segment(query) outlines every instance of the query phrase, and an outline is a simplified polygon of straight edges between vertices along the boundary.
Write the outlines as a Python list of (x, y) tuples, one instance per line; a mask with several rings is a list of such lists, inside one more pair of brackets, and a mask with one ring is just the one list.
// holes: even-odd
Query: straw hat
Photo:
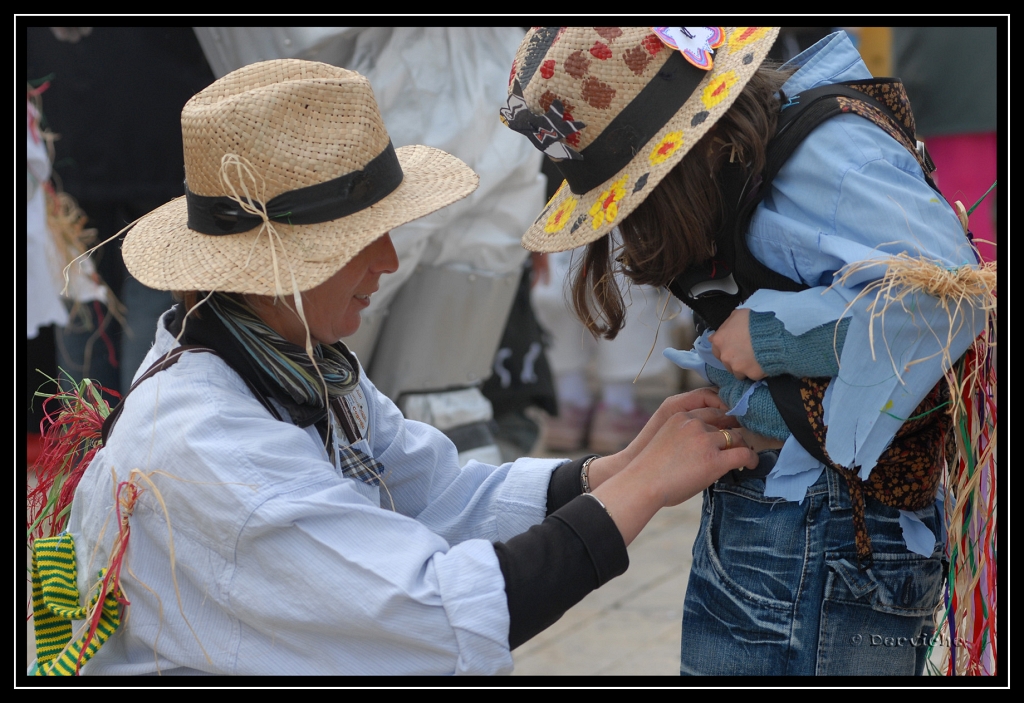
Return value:
[(778, 27), (547, 27), (531, 29), (519, 47), (510, 78), (508, 105), (500, 111), (503, 120), (549, 156), (566, 179), (521, 241), (531, 251), (552, 252), (571, 249), (600, 239), (632, 212), (734, 102), (736, 97), (766, 57), (778, 33)]
[(329, 278), (366, 246), (391, 229), (438, 210), (472, 193), (478, 185), (478, 177), (464, 162), (440, 150), (424, 146), (392, 147), (368, 80), (357, 73), (318, 62), (284, 59), (251, 64), (222, 77), (188, 101), (181, 114), (187, 193), (144, 216), (126, 235), (122, 253), (129, 272), (146, 285), (161, 290), (208, 290), (273, 295), (309, 290)]

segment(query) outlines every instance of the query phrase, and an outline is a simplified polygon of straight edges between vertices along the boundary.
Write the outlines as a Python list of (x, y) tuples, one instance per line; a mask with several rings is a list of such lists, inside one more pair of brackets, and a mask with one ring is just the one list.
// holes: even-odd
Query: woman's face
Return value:
[[(371, 295), (378, 290), (380, 276), (395, 272), (400, 264), (388, 232), (366, 247), (329, 279), (316, 287), (302, 294), (304, 315), (308, 324), (312, 344), (332, 344), (356, 332), (361, 324), (360, 312), (369, 305)], [(264, 321), (287, 340), (300, 346), (305, 346), (305, 331), (302, 322), (292, 308), (293, 300), (289, 299), (289, 305), (271, 303), (269, 298), (263, 298), (254, 308)]]

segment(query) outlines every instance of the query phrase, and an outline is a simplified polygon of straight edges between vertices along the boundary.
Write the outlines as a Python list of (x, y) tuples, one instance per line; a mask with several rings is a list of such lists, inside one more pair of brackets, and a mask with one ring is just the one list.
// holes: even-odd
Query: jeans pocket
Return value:
[(741, 483), (727, 486), (715, 485), (708, 531), (705, 536), (708, 560), (724, 586), (743, 598), (765, 607), (790, 611), (796, 599), (806, 559), (807, 547), (806, 518), (809, 500), (803, 504), (768, 498)]
[(933, 613), (940, 598), (944, 575), (941, 560), (936, 557), (926, 558), (913, 555), (895, 555), (875, 554), (873, 568), (860, 572), (852, 560), (838, 557), (826, 559), (828, 570), (821, 619), (817, 665), (819, 675), (921, 675), (934, 629)]
[[(733, 485), (716, 484), (695, 542), (694, 556), (685, 596), (682, 629), (681, 674), (729, 676), (744, 675), (769, 676), (786, 674), (789, 659), (796, 597), (801, 581), (806, 550), (803, 521), (790, 512), (792, 505), (803, 511), (797, 504), (778, 503), (766, 498), (751, 487), (758, 481), (745, 481)], [(776, 517), (783, 518), (786, 527), (776, 526)], [(792, 520), (802, 524), (792, 530)]]

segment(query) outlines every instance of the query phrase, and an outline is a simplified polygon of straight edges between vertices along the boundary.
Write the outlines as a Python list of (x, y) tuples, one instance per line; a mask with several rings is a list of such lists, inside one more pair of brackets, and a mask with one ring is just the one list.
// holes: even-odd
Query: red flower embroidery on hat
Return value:
[(652, 33), (646, 36), (641, 43), (644, 49), (653, 56), (660, 52), (664, 45), (658, 36)]
[(596, 108), (601, 109), (608, 108), (616, 93), (615, 89), (610, 86), (591, 76), (585, 79), (582, 87), (581, 96), (587, 103)]
[(702, 101), (709, 110), (722, 101), (729, 93), (732, 86), (736, 84), (738, 80), (734, 71), (729, 71), (719, 76), (705, 87), (702, 96)]
[[(570, 195), (564, 200), (548, 218), (545, 225), (545, 231), (549, 233), (555, 233), (561, 230), (569, 221), (571, 215), (576, 207), (578, 200)], [(560, 191), (565, 187), (565, 181), (549, 202), (549, 205), (557, 199)]]
[(612, 56), (612, 53), (608, 46), (601, 42), (595, 42), (594, 46), (589, 51), (593, 56), (601, 60), (606, 60)]
[(664, 162), (676, 151), (682, 146), (684, 140), (682, 131), (674, 131), (667, 134), (655, 147), (648, 156), (651, 165), (658, 165)]
[(555, 64), (555, 62), (552, 58), (543, 62), (540, 68), (540, 72), (541, 76), (545, 79), (549, 79), (553, 76)]
[[(570, 134), (564, 137), (565, 141), (574, 147), (579, 148), (580, 132), (578, 131)], [(567, 103), (563, 113), (563, 118), (568, 122), (573, 122), (575, 121), (571, 114), (572, 106)]]
[(577, 50), (570, 55), (564, 62), (564, 66), (567, 73), (574, 78), (578, 79), (584, 76), (589, 66), (590, 61), (585, 56), (581, 50)]
[(594, 27), (595, 32), (599, 34), (601, 37), (610, 42), (623, 34), (622, 30), (618, 27)]
[(618, 202), (627, 195), (625, 188), (630, 176), (626, 174), (612, 185), (608, 191), (604, 191), (590, 209), (589, 213), (592, 218), (592, 227), (596, 230), (604, 224), (614, 222), (618, 216)]
[(623, 55), (623, 59), (629, 69), (636, 75), (640, 75), (653, 59), (642, 47), (636, 46), (625, 51)]
[(514, 58), (513, 62), (508, 81), (508, 84), (511, 86), (516, 74), (517, 64), (516, 60)]

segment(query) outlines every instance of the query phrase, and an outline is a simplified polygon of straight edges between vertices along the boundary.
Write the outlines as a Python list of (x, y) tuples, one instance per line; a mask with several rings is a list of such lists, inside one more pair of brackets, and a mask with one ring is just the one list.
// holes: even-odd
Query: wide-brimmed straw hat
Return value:
[(313, 288), (333, 275), (363, 248), (393, 228), (429, 214), (470, 194), (477, 187), (479, 178), (464, 162), (438, 149), (422, 146), (392, 147), (368, 80), (355, 72), (317, 62), (283, 59), (251, 64), (222, 77), (188, 101), (181, 114), (187, 193), (144, 216), (126, 235), (122, 253), (128, 269), (143, 285), (162, 290), (220, 291), (272, 295), (288, 294)]
[(519, 48), (510, 74), (509, 98), (500, 115), (508, 126), (523, 133), (553, 161), (565, 180), (521, 241), (531, 251), (552, 252), (571, 249), (598, 240), (629, 215), (726, 111), (766, 57), (779, 31), (776, 27), (543, 27), (530, 30)]

